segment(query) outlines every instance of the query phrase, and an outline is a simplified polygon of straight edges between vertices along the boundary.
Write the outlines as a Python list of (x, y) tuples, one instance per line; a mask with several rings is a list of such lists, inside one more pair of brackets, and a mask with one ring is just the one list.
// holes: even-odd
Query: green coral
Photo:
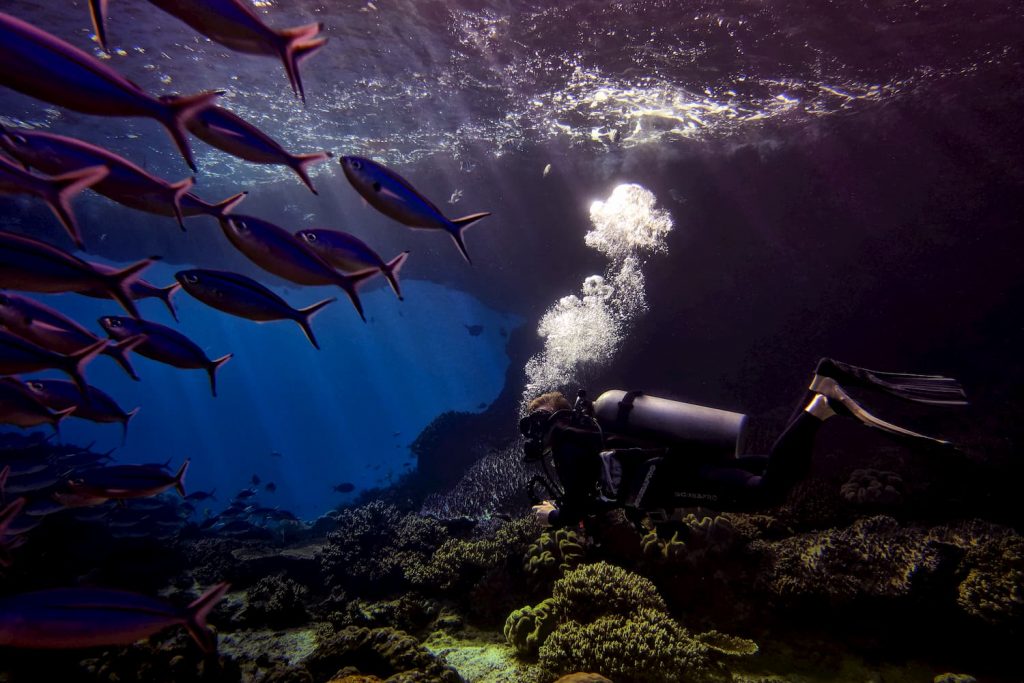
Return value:
[(552, 531), (545, 531), (535, 543), (531, 544), (526, 553), (524, 569), (536, 579), (553, 578), (579, 565), (585, 557), (585, 541), (581, 535), (573, 530), (563, 528)]
[(326, 680), (342, 670), (386, 677), (406, 673), (407, 679), (433, 683), (462, 683), (462, 679), (454, 669), (448, 666), (443, 657), (436, 657), (418, 643), (415, 638), (401, 631), (389, 628), (377, 628), (373, 629), (350, 626), (332, 635), (326, 636), (317, 649), (305, 662), (305, 666), (316, 680)]
[(967, 560), (972, 567), (958, 589), (957, 603), (964, 611), (989, 623), (1000, 626), (1024, 625), (1024, 538), (1015, 535), (997, 538), (970, 553)]
[[(644, 536), (641, 542), (644, 555), (648, 558), (657, 562), (662, 561), (675, 564), (685, 561), (690, 564), (701, 563), (708, 555), (717, 557), (731, 550), (740, 536), (729, 516), (724, 515), (704, 516), (689, 514), (683, 519), (668, 526), (652, 530)], [(669, 538), (668, 531), (673, 532)]]
[(536, 523), (530, 516), (504, 523), (492, 537), (476, 539), (450, 539), (441, 544), (428, 561), (408, 572), (407, 577), (416, 587), (438, 589), (444, 591), (469, 588), (491, 570), (507, 565), (511, 560), (521, 558), (536, 532)]
[(514, 611), (508, 616), (503, 631), (505, 638), (516, 650), (519, 654), (529, 656), (535, 655), (539, 647), (548, 637), (558, 624), (558, 602), (553, 598), (549, 598), (534, 607), (527, 606)]
[(608, 563), (599, 562), (579, 567), (569, 572), (554, 584), (553, 595), (566, 618), (585, 623), (609, 614), (629, 614), (645, 607), (664, 612), (667, 608), (653, 583), (644, 577)]
[(709, 669), (709, 648), (691, 636), (663, 611), (645, 607), (630, 615), (613, 614), (599, 618), (587, 625), (572, 620), (557, 628), (539, 649), (540, 666), (553, 672), (596, 671), (619, 683), (668, 683), (683, 680), (693, 680), (704, 675)]
[(754, 549), (767, 552), (769, 563), (761, 578), (770, 591), (780, 596), (801, 599), (824, 599), (832, 603), (848, 603), (861, 598), (894, 598), (908, 595), (918, 579), (935, 571), (942, 556), (922, 529), (902, 528), (895, 519), (884, 515), (857, 520), (851, 527), (800, 535), (771, 544), (760, 542), (753, 544)]

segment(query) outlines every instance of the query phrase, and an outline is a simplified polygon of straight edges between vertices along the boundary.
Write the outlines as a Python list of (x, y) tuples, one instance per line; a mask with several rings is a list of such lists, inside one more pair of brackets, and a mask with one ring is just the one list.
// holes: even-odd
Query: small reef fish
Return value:
[(261, 482), (260, 478), (257, 474), (253, 474), (251, 478), (251, 482), (254, 486), (258, 486)]
[(210, 654), (216, 650), (216, 637), (205, 624), (208, 614), (229, 590), (229, 583), (220, 583), (213, 586), (183, 610), (163, 601), (130, 592), (95, 588), (61, 588), (21, 594), (0, 599), (0, 645), (17, 648), (58, 649), (121, 645), (129, 645), (173, 625), (183, 625), (202, 650)]
[(0, 375), (11, 375), (26, 372), (32, 372), (49, 369), (57, 369), (68, 375), (74, 382), (83, 396), (87, 394), (87, 386), (83, 373), (85, 366), (103, 351), (109, 341), (101, 339), (88, 346), (69, 354), (55, 352), (28, 341), (10, 332), (0, 329)]
[[(72, 412), (74, 408), (56, 412), (52, 411), (37, 398), (24, 384), (12, 378), (0, 378), (0, 423), (13, 425), (24, 428), (34, 427), (43, 424), (50, 424), (56, 433), (59, 433), (58, 423)], [(6, 469), (5, 480), (10, 471), (9, 464)], [(4, 489), (0, 485), (0, 492)]]
[[(298, 66), (326, 43), (328, 39), (317, 37), (324, 25), (318, 23), (278, 30), (267, 27), (250, 6), (240, 0), (149, 0), (153, 5), (182, 21), (211, 40), (238, 52), (258, 55), (279, 56), (283, 62), (294, 93), (305, 103), (305, 95)], [(102, 46), (109, 51), (106, 30), (107, 0), (89, 0), (96, 33)]]
[(212, 106), (202, 111), (189, 121), (188, 128), (196, 136), (210, 145), (239, 158), (253, 163), (283, 165), (291, 168), (314, 194), (318, 194), (307, 172), (308, 166), (328, 160), (332, 156), (330, 152), (318, 152), (305, 154), (291, 154), (278, 143), (262, 131), (227, 109), (217, 106)]
[(398, 280), (398, 273), (408, 257), (410, 251), (404, 251), (386, 264), (375, 251), (355, 236), (342, 231), (326, 229), (309, 229), (296, 232), (296, 236), (301, 239), (333, 267), (350, 274), (366, 271), (379, 271), (385, 276), (399, 300), (403, 300)]
[[(128, 289), (130, 296), (133, 301), (150, 298), (155, 298), (160, 300), (165, 304), (174, 320), (178, 322), (178, 317), (171, 298), (181, 289), (180, 283), (175, 282), (165, 287), (160, 287), (140, 278), (135, 280), (130, 284)], [(108, 299), (113, 298), (108, 291), (101, 289), (92, 289), (77, 292), (87, 297)], [(109, 274), (117, 271), (113, 268), (103, 264), (95, 263), (94, 265), (99, 272)]]
[[(9, 331), (31, 342), (50, 350), (65, 354), (73, 353), (95, 343), (99, 338), (70, 318), (38, 301), (11, 293), (0, 291), (0, 324)], [(114, 360), (135, 380), (139, 379), (128, 358), (128, 353), (144, 338), (138, 337), (107, 345), (101, 352)]]
[(472, 224), (492, 214), (488, 212), (477, 213), (450, 220), (428, 199), (420, 193), (407, 181), (399, 175), (381, 164), (362, 157), (346, 156), (340, 160), (345, 176), (360, 195), (371, 205), (385, 215), (409, 227), (444, 230), (450, 235), (468, 263), (472, 263), (464, 243), (463, 232)]
[(355, 487), (353, 483), (347, 482), (342, 482), (331, 489), (334, 491), (340, 493), (348, 493), (354, 491)]
[(95, 290), (104, 291), (119, 302), (130, 315), (137, 318), (139, 314), (129, 291), (130, 286), (155, 259), (147, 258), (123, 269), (105, 272), (96, 266), (48, 244), (22, 235), (0, 231), (0, 288), (43, 293), (76, 292)]
[(184, 335), (168, 327), (154, 322), (117, 316), (104, 316), (99, 319), (99, 323), (112, 339), (121, 340), (139, 335), (145, 335), (145, 340), (135, 348), (136, 352), (151, 359), (182, 369), (205, 369), (209, 376), (212, 395), (216, 398), (216, 371), (234, 355), (230, 353), (213, 360), (209, 359), (200, 347)]
[(128, 423), (139, 411), (138, 407), (128, 411), (123, 410), (109, 395), (93, 386), (88, 386), (85, 397), (79, 394), (75, 385), (64, 380), (50, 379), (33, 379), (25, 381), (25, 386), (47, 407), (57, 413), (71, 409), (74, 417), (97, 423), (121, 423), (123, 431), (122, 446), (127, 438)]
[(242, 489), (235, 497), (235, 500), (244, 500), (256, 496), (258, 492), (252, 488)]
[(215, 489), (208, 492), (204, 491), (197, 491), (185, 496), (185, 500), (190, 501), (202, 501), (210, 499), (215, 499)]
[(124, 206), (152, 214), (175, 217), (184, 231), (184, 216), (208, 215), (219, 218), (229, 212), (246, 197), (246, 193), (239, 193), (217, 204), (210, 204), (189, 193), (195, 181), (189, 177), (173, 184), (150, 173), (127, 159), (96, 145), (73, 138), (45, 132), (13, 130), (0, 127), (0, 145), (7, 153), (27, 167), (36, 169), (48, 174), (67, 173), (105, 165), (109, 173), (91, 186), (92, 190)]
[[(276, 484), (273, 482), (269, 482), (265, 484), (264, 488), (267, 493), (272, 493), (276, 492), (277, 488)], [(2, 492), (2, 487), (0, 487), (0, 492)]]
[(212, 92), (189, 96), (169, 96), (155, 98), (96, 58), (51, 34), (8, 14), (0, 12), (0, 84), (41, 100), (82, 113), (105, 116), (145, 117), (154, 119), (166, 128), (189, 167), (196, 170), (185, 127), (186, 122), (197, 112), (213, 103), (220, 93)]
[(238, 250), (263, 269), (297, 284), (310, 285), (337, 285), (349, 296), (361, 319), (365, 322), (365, 317), (357, 289), (364, 280), (373, 275), (375, 271), (346, 275), (335, 270), (331, 265), (299, 239), (284, 229), (267, 221), (250, 216), (230, 215), (220, 220), (225, 235)]
[(468, 332), (470, 336), (477, 336), (481, 335), (484, 329), (483, 325), (476, 324), (471, 325), (464, 325)]
[(109, 171), (107, 167), (102, 165), (93, 165), (51, 177), (43, 177), (35, 175), (13, 164), (4, 157), (0, 156), (0, 194), (28, 194), (42, 199), (48, 205), (79, 249), (83, 249), (84, 245), (79, 228), (70, 207), (70, 200), (87, 188), (96, 185), (108, 175)]
[(310, 325), (311, 317), (337, 299), (330, 298), (301, 309), (294, 309), (279, 296), (258, 282), (243, 275), (224, 271), (193, 269), (181, 271), (175, 274), (176, 279), (187, 292), (200, 301), (212, 307), (232, 315), (260, 322), (280, 320), (293, 320), (299, 325), (314, 348), (320, 348)]
[(184, 480), (190, 461), (186, 459), (175, 474), (169, 474), (163, 468), (146, 465), (120, 465), (94, 468), (76, 472), (73, 479), (66, 481), (66, 491), (54, 493), (54, 498), (70, 507), (96, 505), (111, 499), (122, 500), (155, 496), (173, 487), (183, 499), (185, 497)]

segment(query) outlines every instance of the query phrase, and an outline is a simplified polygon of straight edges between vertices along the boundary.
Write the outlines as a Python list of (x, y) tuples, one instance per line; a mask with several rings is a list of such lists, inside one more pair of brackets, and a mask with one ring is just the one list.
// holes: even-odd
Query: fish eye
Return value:
[(248, 231), (248, 226), (246, 222), (240, 220), (236, 220), (235, 223), (239, 230), (244, 231)]
[(40, 382), (36, 381), (30, 381), (25, 383), (27, 387), (33, 390), (41, 390), (42, 386)]
[(313, 233), (303, 233), (303, 237), (309, 242), (314, 242), (317, 240), (317, 236)]
[(114, 318), (107, 318), (109, 325), (114, 328), (119, 328), (123, 327), (123, 323), (120, 319)]
[(193, 273), (189, 273), (184, 276), (184, 279), (189, 283), (194, 284), (199, 282), (199, 277)]
[(356, 170), (361, 170), (362, 168), (362, 162), (358, 160), (352, 160), (351, 163), (352, 167)]
[(374, 191), (379, 193), (381, 191), (382, 187), (380, 183), (378, 182), (374, 182), (372, 186), (372, 187)]

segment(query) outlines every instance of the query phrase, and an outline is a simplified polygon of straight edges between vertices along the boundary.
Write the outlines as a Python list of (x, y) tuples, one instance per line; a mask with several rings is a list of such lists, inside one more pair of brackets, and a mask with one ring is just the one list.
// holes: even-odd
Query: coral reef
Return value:
[(616, 614), (601, 617), (586, 625), (575, 621), (568, 621), (555, 630), (539, 649), (539, 661), (544, 668), (559, 673), (587, 670), (597, 671), (619, 683), (666, 683), (707, 678), (709, 666), (708, 648), (693, 638), (663, 611), (644, 607), (628, 616)]
[(509, 644), (513, 646), (519, 654), (526, 656), (536, 655), (538, 649), (559, 623), (559, 616), (560, 611), (558, 601), (554, 598), (549, 598), (534, 607), (527, 606), (514, 611), (508, 616), (503, 631), (504, 636)]
[(261, 579), (247, 590), (247, 604), (240, 618), (249, 624), (270, 626), (276, 628), (299, 625), (308, 620), (309, 616), (305, 608), (305, 602), (309, 592), (307, 588), (282, 575), (271, 575)]
[(605, 562), (582, 565), (554, 583), (552, 597), (536, 606), (517, 610), (508, 617), (504, 632), (507, 640), (522, 655), (537, 654), (542, 668), (560, 674), (591, 669), (623, 683), (646, 681), (710, 680), (716, 676), (718, 657), (753, 654), (758, 649), (752, 642), (713, 632), (695, 638), (668, 614), (666, 606), (653, 583), (641, 576)]
[(865, 506), (886, 506), (897, 505), (903, 501), (903, 481), (901, 476), (894, 472), (872, 469), (857, 469), (852, 472), (847, 482), (842, 485), (840, 493), (843, 499), (850, 503)]
[(542, 533), (539, 539), (528, 548), (525, 560), (524, 568), (534, 579), (542, 582), (552, 580), (580, 564), (585, 557), (585, 538), (576, 531), (566, 528), (554, 530), (547, 530)]
[(968, 553), (965, 563), (971, 567), (958, 589), (957, 604), (969, 614), (993, 625), (1024, 628), (1024, 536), (1005, 536), (990, 541)]
[(305, 662), (305, 666), (313, 675), (316, 680), (325, 680), (333, 676), (357, 674), (370, 674), (387, 678), (399, 674), (405, 674), (408, 681), (418, 681), (424, 683), (462, 683), (462, 679), (456, 671), (447, 665), (443, 659), (436, 657), (420, 645), (416, 638), (399, 630), (388, 628), (368, 628), (349, 626), (322, 641), (318, 648)]

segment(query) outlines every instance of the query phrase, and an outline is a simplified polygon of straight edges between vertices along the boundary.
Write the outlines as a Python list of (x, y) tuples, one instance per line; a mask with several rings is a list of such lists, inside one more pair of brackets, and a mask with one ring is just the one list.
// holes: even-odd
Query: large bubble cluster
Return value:
[(538, 333), (545, 341), (544, 349), (528, 361), (525, 369), (527, 377), (523, 405), (539, 393), (558, 390), (564, 392), (581, 385), (586, 385), (595, 372), (606, 366), (614, 357), (635, 320), (647, 310), (642, 258), (648, 255), (667, 252), (665, 240), (674, 225), (667, 211), (656, 208), (654, 195), (640, 185), (625, 184), (616, 187), (607, 200), (594, 202), (590, 212), (593, 228), (585, 237), (585, 243), (608, 257), (611, 262), (603, 275), (589, 275), (583, 282), (580, 294), (563, 297), (548, 309), (539, 322)]

